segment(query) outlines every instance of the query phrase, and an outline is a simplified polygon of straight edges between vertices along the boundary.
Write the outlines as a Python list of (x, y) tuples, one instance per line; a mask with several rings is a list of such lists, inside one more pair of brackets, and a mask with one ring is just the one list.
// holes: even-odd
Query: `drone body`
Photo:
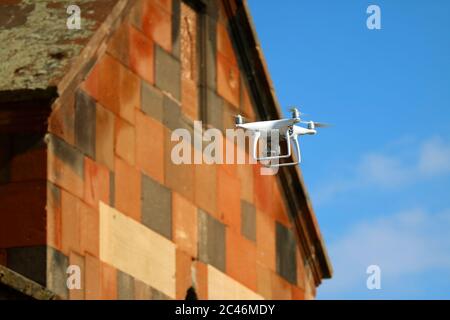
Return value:
[[(253, 152), (253, 158), (257, 161), (263, 162), (266, 167), (276, 167), (296, 165), (301, 162), (301, 154), (298, 139), (299, 135), (315, 135), (317, 132), (316, 128), (321, 127), (325, 127), (328, 125), (311, 121), (302, 121), (300, 112), (294, 108), (292, 110), (292, 118), (244, 123), (242, 116), (238, 115), (235, 117), (236, 127), (252, 132), (253, 142), (252, 148)], [(291, 143), (295, 145), (296, 153), (295, 161), (281, 163), (278, 161), (291, 156)], [(263, 157), (258, 156), (258, 140), (262, 138), (266, 146)], [(272, 145), (273, 142), (278, 142), (281, 140), (286, 140), (286, 154), (281, 154), (280, 149), (280, 145)], [(300, 123), (307, 124), (306, 128), (299, 125)]]

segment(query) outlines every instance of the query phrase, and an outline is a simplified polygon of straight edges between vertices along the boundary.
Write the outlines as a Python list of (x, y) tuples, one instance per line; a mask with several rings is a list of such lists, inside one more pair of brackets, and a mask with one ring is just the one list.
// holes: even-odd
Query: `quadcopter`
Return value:
[[(277, 167), (297, 165), (301, 162), (301, 155), (298, 137), (301, 135), (315, 135), (318, 128), (328, 127), (328, 124), (311, 121), (305, 121), (301, 119), (302, 114), (295, 108), (291, 108), (292, 117), (283, 119), (251, 122), (244, 123), (244, 118), (240, 115), (235, 116), (235, 124), (237, 128), (241, 128), (251, 132), (252, 138), (252, 148), (253, 158), (267, 167)], [(293, 161), (280, 163), (279, 160), (291, 157), (291, 143), (294, 144), (296, 151), (296, 156)], [(265, 146), (263, 152), (263, 156), (258, 156), (258, 142), (261, 137), (264, 141)], [(286, 141), (286, 153), (281, 155), (281, 141)], [(274, 133), (277, 137), (278, 145), (272, 145)], [(306, 124), (306, 127), (301, 126), (297, 124)]]

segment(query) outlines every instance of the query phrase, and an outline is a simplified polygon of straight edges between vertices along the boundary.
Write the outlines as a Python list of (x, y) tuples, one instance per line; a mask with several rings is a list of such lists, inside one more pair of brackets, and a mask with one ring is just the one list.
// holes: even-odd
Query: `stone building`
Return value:
[[(203, 129), (216, 128), (222, 131), (234, 127), (233, 115), (240, 113), (250, 119), (272, 119), (281, 117), (281, 113), (246, 4), (243, 0), (51, 0), (9, 0), (0, 2), (0, 40), (4, 45), (0, 49), (0, 264), (4, 272), (28, 279), (45, 297), (69, 299), (259, 299), (313, 299), (323, 278), (331, 278), (332, 270), (299, 167), (284, 167), (275, 175), (261, 175), (259, 164), (173, 164), (171, 133), (179, 127), (194, 133), (193, 120), (202, 120)], [(68, 289), (67, 279), (78, 271), (68, 266), (79, 266), (81, 288)], [(74, 22), (79, 13), (82, 29), (73, 28)], [(0, 292), (9, 282), (0, 277)], [(76, 4), (80, 10), (67, 11), (70, 4)]]

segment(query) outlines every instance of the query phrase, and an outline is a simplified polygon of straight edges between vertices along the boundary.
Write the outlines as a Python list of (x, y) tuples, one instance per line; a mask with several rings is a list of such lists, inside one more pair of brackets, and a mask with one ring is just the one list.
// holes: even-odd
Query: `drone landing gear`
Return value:
[[(265, 146), (263, 150), (263, 155), (265, 156), (259, 157), (258, 154), (258, 142), (261, 136), (260, 132), (258, 132), (254, 135), (253, 142), (253, 157), (264, 166), (272, 168), (285, 166), (298, 165), (301, 161), (301, 156), (299, 144), (298, 139), (298, 135), (292, 134), (288, 131), (285, 135), (287, 153), (282, 155), (281, 156), (280, 144), (277, 138), (275, 142), (270, 136), (265, 139)], [(279, 160), (291, 157), (292, 154), (291, 149), (291, 143), (295, 144), (296, 154), (296, 161), (291, 162), (279, 163)]]

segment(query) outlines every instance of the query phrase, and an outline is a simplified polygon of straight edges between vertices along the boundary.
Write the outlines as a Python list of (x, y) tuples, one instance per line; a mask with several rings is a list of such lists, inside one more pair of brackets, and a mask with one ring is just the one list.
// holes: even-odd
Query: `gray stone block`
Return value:
[(32, 280), (44, 286), (46, 285), (46, 272), (47, 246), (31, 246), (29, 247), (21, 247), (11, 248), (7, 249), (7, 266), (14, 271), (22, 275), (27, 278)]
[(225, 235), (225, 225), (199, 208), (198, 215), (198, 219), (199, 257), (200, 261), (210, 264), (225, 273), (225, 258), (226, 254)]
[(67, 278), (67, 274), (66, 272), (69, 264), (68, 259), (63, 253), (51, 247), (47, 247), (47, 286), (50, 290), (54, 292), (63, 298), (68, 298)]
[(170, 190), (144, 174), (142, 176), (142, 223), (151, 229), (157, 232), (170, 240), (172, 237), (172, 195)]
[(248, 202), (244, 200), (241, 200), (241, 234), (248, 239), (255, 242), (256, 240), (256, 210), (254, 206)]
[(141, 108), (143, 112), (152, 117), (162, 123), (163, 117), (163, 96), (162, 92), (157, 89), (143, 80), (141, 82)]
[(162, 90), (167, 92), (171, 94), (176, 100), (180, 101), (181, 93), (181, 66), (180, 61), (160, 47), (155, 44), (155, 80), (156, 86)]
[(135, 281), (133, 277), (119, 270), (117, 270), (117, 296), (118, 300), (134, 300), (135, 298)]
[(95, 159), (95, 145), (96, 137), (95, 139), (96, 129), (96, 105), (94, 100), (85, 93), (80, 90), (76, 92), (75, 105), (75, 144), (83, 153), (87, 155), (93, 159)]
[(293, 284), (297, 284), (297, 273), (296, 250), (297, 250), (295, 237), (292, 231), (281, 224), (277, 222), (276, 225), (276, 269), (278, 274), (288, 281)]
[(75, 173), (84, 179), (84, 158), (82, 153), (72, 146), (68, 144), (63, 140), (52, 134), (48, 134), (48, 143), (50, 151), (54, 153), (57, 157), (70, 167)]

